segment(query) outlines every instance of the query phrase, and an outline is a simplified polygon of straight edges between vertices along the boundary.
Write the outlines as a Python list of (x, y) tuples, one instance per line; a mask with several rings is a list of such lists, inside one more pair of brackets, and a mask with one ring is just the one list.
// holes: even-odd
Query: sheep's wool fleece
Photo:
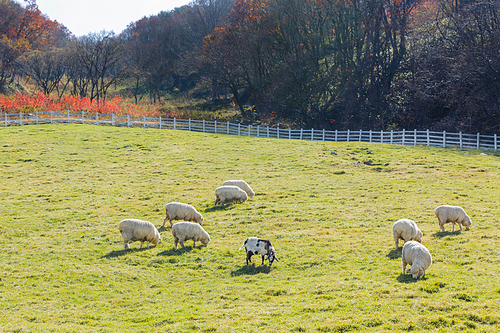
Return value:
[(425, 275), (425, 271), (431, 266), (432, 262), (432, 257), (429, 251), (425, 246), (418, 242), (414, 241), (410, 241), (405, 243), (402, 250), (402, 256), (403, 274), (405, 273), (404, 270), (407, 264), (411, 265), (411, 272), (414, 278), (419, 277)]
[(247, 193), (240, 188), (236, 186), (231, 186), (227, 185), (229, 186), (223, 186), (219, 187), (215, 190), (216, 198), (217, 196), (216, 202), (217, 204), (217, 200), (221, 202), (222, 203), (224, 203), (228, 201), (238, 201), (242, 202), (247, 201), (248, 197)]
[(135, 241), (145, 241), (153, 243), (155, 245), (157, 245), (161, 239), (161, 235), (156, 228), (151, 222), (137, 219), (123, 219), (119, 224), (119, 229), (122, 235), (124, 242)]
[(210, 240), (209, 234), (206, 232), (202, 226), (196, 223), (188, 222), (177, 222), (172, 227), (172, 235), (176, 238), (183, 242), (186, 240), (200, 241), (204, 244), (207, 244)]
[(250, 199), (254, 197), (255, 194), (251, 187), (248, 184), (248, 183), (243, 180), (228, 180), (223, 183), (223, 186), (227, 186), (229, 185), (238, 187), (245, 191)]
[(420, 242), (422, 239), (422, 233), (415, 222), (409, 219), (400, 219), (394, 223), (393, 228), (393, 236), (396, 243), (396, 248), (398, 248), (398, 239), (402, 239), (406, 242), (411, 240), (415, 240)]
[(204, 219), (202, 215), (198, 212), (194, 206), (185, 203), (175, 202), (169, 202), (165, 207), (167, 218), (171, 220), (179, 220), (192, 221), (202, 224)]
[(435, 213), (441, 225), (448, 222), (456, 222), (463, 225), (467, 227), (471, 224), (471, 220), (462, 207), (456, 206), (443, 205), (435, 208)]

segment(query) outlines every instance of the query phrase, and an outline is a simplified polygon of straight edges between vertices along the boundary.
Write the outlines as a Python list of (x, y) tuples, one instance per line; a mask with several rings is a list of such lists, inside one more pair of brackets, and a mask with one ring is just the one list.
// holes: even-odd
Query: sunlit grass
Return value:
[[(498, 331), (500, 327), (500, 288), (498, 272), (500, 261), (499, 154), (491, 151), (427, 148), (354, 143), (332, 143), (254, 138), (176, 131), (103, 127), (68, 124), (0, 128), (0, 138), (0, 325), (1, 331), (56, 332), (136, 331), (185, 332), (254, 332), (261, 329), (270, 332), (425, 331)], [(190, 240), (185, 249), (174, 251), (170, 228), (160, 229), (164, 241), (157, 247), (139, 250), (139, 243), (131, 243), (132, 250), (124, 251), (117, 223), (124, 218), (141, 218), (162, 226), (165, 203), (176, 200), (193, 204), (205, 217), (204, 227), (213, 239), (207, 247), (192, 248)], [(424, 234), (423, 244), (429, 248), (434, 262), (424, 279), (417, 282), (401, 273), (400, 253), (394, 250), (391, 226), (399, 218), (415, 219)], [(214, 189), (230, 178), (246, 179), (257, 195), (246, 203), (214, 208)], [(249, 235), (271, 239), (280, 260), (271, 266), (245, 265), (245, 253), (237, 250)], [(474, 227), (470, 231), (440, 232), (433, 210), (440, 204), (461, 205), (472, 218)]]

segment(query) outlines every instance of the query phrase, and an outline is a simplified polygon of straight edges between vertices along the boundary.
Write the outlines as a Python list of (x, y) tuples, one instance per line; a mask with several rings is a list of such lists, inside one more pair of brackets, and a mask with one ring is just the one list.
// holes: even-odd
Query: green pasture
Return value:
[[(244, 137), (179, 131), (107, 127), (71, 124), (0, 128), (0, 332), (384, 332), (407, 331), (415, 332), (500, 331), (500, 152), (452, 149), (375, 144), (318, 142)], [(391, 224), (402, 217), (415, 220), (424, 234), (423, 242), (434, 258), (425, 278), (417, 281), (401, 273), (401, 252), (394, 249)], [(165, 216), (164, 205), (172, 200), (193, 204), (205, 218), (203, 226), (212, 238), (208, 246), (192, 248), (191, 240), (183, 250), (174, 250), (170, 228), (160, 228)], [(146, 219), (158, 226), (164, 240), (156, 247), (139, 249), (139, 243), (131, 243), (131, 250), (124, 251), (117, 223), (126, 218)], [(257, 194), (245, 203), (214, 208), (214, 190), (226, 179), (245, 179)], [(472, 229), (452, 232), (450, 223), (441, 233), (433, 210), (440, 204), (461, 205), (473, 219)], [(258, 257), (246, 267), (244, 250), (238, 250), (249, 235), (269, 239), (277, 250), (278, 262), (262, 266)]]

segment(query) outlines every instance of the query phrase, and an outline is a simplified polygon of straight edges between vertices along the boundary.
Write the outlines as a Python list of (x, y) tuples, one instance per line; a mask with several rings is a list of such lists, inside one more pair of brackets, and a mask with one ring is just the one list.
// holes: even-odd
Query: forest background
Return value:
[(106, 112), (228, 120), (251, 124), (281, 125), (322, 129), (371, 129), (376, 130), (419, 129), (490, 133), (497, 133), (500, 125), (500, 1), (452, 0), (195, 0), (187, 5), (133, 22), (120, 34), (104, 31), (76, 37), (66, 27), (50, 19), (39, 10), (35, 0), (28, 0), (22, 4), (9, 0), (0, 0), (0, 112), (29, 112), (35, 109), (71, 109)]

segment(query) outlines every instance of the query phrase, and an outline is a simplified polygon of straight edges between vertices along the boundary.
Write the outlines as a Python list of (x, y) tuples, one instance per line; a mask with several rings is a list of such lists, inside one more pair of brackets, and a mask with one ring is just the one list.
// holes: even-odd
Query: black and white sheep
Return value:
[(264, 260), (267, 259), (269, 260), (269, 266), (271, 266), (274, 260), (279, 261), (275, 255), (276, 251), (269, 240), (260, 239), (256, 237), (250, 237), (245, 240), (243, 245), (241, 246), (239, 250), (245, 248), (246, 252), (246, 264), (248, 264), (251, 260), (252, 255), (260, 254), (262, 257), (262, 264), (264, 264)]

